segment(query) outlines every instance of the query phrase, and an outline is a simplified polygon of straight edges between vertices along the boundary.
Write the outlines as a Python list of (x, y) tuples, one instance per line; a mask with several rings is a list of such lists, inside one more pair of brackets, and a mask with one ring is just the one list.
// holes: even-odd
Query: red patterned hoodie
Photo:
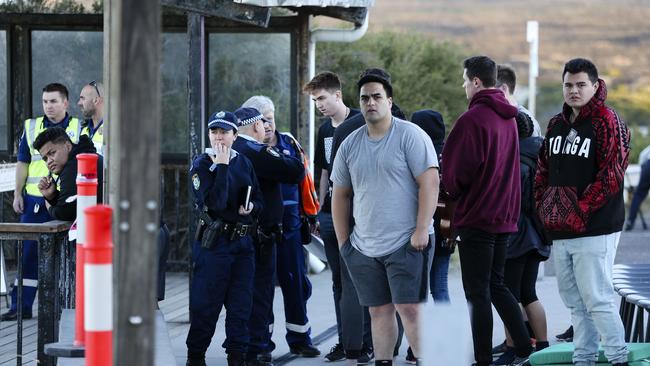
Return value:
[(534, 192), (539, 216), (552, 239), (565, 239), (608, 234), (622, 230), (624, 219), (623, 186), (624, 175), (628, 162), (630, 136), (628, 128), (612, 108), (605, 105), (607, 90), (604, 80), (599, 80), (599, 87), (592, 99), (583, 107), (574, 122), (570, 123), (571, 107), (564, 103), (562, 112), (551, 119), (539, 156)]

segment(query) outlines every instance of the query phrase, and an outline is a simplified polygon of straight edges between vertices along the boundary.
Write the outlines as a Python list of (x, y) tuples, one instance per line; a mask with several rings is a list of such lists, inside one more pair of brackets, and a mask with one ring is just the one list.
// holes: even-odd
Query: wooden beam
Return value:
[(267, 27), (271, 16), (271, 12), (270, 8), (260, 7), (234, 3), (230, 0), (161, 0), (163, 6), (183, 10), (200, 14), (204, 16), (210, 16), (223, 18), (247, 24), (263, 27)]
[(115, 193), (111, 203), (114, 208), (114, 266), (113, 357), (115, 365), (135, 365), (152, 366), (154, 362), (154, 346), (157, 252), (157, 237), (159, 230), (159, 194), (161, 115), (160, 109), (161, 89), (160, 63), (161, 55), (161, 6), (158, 0), (112, 0), (104, 2), (110, 13), (110, 23), (105, 23), (104, 32), (110, 33), (110, 57), (106, 61), (109, 65), (108, 79), (110, 83), (110, 109), (107, 119), (111, 134), (109, 156), (117, 174), (110, 177)]
[[(189, 64), (188, 77), (188, 129), (189, 137), (188, 166), (191, 166), (193, 158), (204, 150), (206, 114), (206, 85), (207, 81), (206, 72), (206, 52), (205, 17), (196, 13), (189, 13), (188, 18), (187, 35), (189, 40), (188, 57)], [(193, 195), (189, 174), (186, 194), (188, 203), (187, 213), (188, 221), (187, 246), (191, 254), (195, 235), (196, 225), (198, 221), (197, 213), (193, 206)], [(189, 278), (189, 288), (191, 288), (192, 276), (192, 255), (188, 257)]]
[(348, 8), (338, 7), (293, 7), (289, 9), (302, 14), (308, 14), (316, 16), (326, 16), (354, 23), (357, 26), (361, 26), (363, 23), (369, 8), (361, 7), (352, 7)]
[(31, 40), (29, 28), (23, 25), (14, 25), (9, 30), (7, 37), (7, 42), (9, 46), (8, 60), (9, 70), (9, 98), (12, 102), (11, 106), (7, 105), (11, 110), (10, 120), (13, 125), (13, 142), (20, 141), (24, 128), (24, 123), (25, 119), (30, 118), (32, 113), (31, 92)]
[(292, 114), (295, 114), (292, 119), (292, 131), (299, 140), (305, 151), (309, 151), (309, 105), (310, 101), (309, 96), (302, 92), (303, 85), (309, 81), (308, 52), (310, 33), (310, 17), (306, 14), (299, 14), (300, 21), (293, 34), (292, 69), (295, 70), (292, 74), (292, 97), (295, 101), (292, 105)]

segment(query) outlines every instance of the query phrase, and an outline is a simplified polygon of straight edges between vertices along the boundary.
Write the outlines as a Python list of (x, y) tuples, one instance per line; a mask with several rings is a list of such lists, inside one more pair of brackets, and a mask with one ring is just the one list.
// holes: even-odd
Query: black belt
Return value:
[(247, 235), (252, 235), (255, 231), (255, 225), (251, 224), (233, 223), (224, 223), (222, 229), (222, 234), (229, 235), (232, 239), (236, 236), (243, 237)]

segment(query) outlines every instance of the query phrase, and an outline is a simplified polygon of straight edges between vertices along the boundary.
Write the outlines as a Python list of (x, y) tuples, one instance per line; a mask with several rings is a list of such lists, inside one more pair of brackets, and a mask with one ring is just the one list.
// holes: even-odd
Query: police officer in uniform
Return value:
[[(39, 153), (33, 146), (35, 139), (41, 132), (50, 127), (55, 126), (65, 129), (72, 143), (76, 144), (79, 140), (81, 127), (78, 119), (67, 114), (69, 91), (64, 85), (57, 83), (50, 83), (43, 88), (42, 101), (44, 115), (39, 117), (25, 120), (23, 134), (20, 141), (17, 157), (16, 175), (13, 206), (15, 212), (21, 215), (21, 223), (42, 223), (52, 220), (46, 208), (45, 200), (37, 187), (40, 181), (49, 174), (47, 167)], [(36, 241), (24, 241), (23, 264), (23, 309), (22, 316), (27, 319), (32, 318), (32, 307), (35, 297), (37, 287), (38, 261)], [(17, 319), (17, 279), (11, 295), (12, 300), (11, 309), (0, 317), (2, 321), (13, 320)]]
[(234, 144), (235, 149), (250, 159), (260, 182), (260, 186), (264, 199), (264, 209), (259, 220), (257, 234), (255, 241), (256, 253), (256, 266), (254, 282), (253, 307), (249, 323), (250, 337), (247, 360), (247, 366), (268, 366), (270, 362), (258, 359), (258, 355), (269, 352), (271, 335), (272, 331), (269, 326), (272, 322), (272, 307), (274, 291), (274, 277), (276, 261), (276, 244), (282, 242), (283, 197), (282, 199), (281, 183), (298, 184), (304, 175), (304, 167), (301, 161), (294, 157), (283, 154), (275, 148), (262, 144), (265, 133), (263, 124), (266, 119), (257, 109), (244, 107), (234, 111), (239, 121), (240, 137)]
[[(277, 247), (276, 256), (276, 275), (281, 288), (284, 302), (284, 311), (286, 322), (286, 340), (291, 352), (306, 357), (315, 357), (320, 355), (320, 351), (312, 345), (312, 341), (310, 336), (311, 330), (307, 313), (307, 302), (312, 292), (312, 287), (308, 278), (303, 246), (301, 240), (301, 231), (300, 192), (297, 184), (282, 184), (283, 208), (284, 212), (282, 221), (283, 229), (282, 240)], [(294, 137), (289, 133), (281, 133), (275, 129), (275, 108), (271, 99), (265, 96), (257, 95), (248, 99), (243, 105), (247, 107), (253, 107), (260, 111), (266, 119), (264, 123), (265, 133), (264, 143), (277, 148), (282, 154), (291, 156), (303, 161), (302, 148)], [(271, 340), (266, 354), (260, 355), (260, 359), (271, 361), (270, 353), (276, 346)], [(273, 314), (271, 314), (271, 324), (273, 324)]]
[(213, 337), (217, 320), (222, 307), (226, 307), (226, 339), (222, 345), (226, 350), (229, 366), (245, 366), (245, 357), (249, 341), (248, 322), (252, 306), (253, 290), (253, 277), (255, 270), (255, 253), (252, 236), (255, 229), (255, 219), (263, 208), (262, 197), (257, 179), (250, 160), (231, 147), (237, 138), (238, 127), (235, 115), (230, 112), (217, 112), (210, 117), (208, 125), (210, 141), (212, 148), (194, 159), (190, 172), (196, 206), (198, 207), (200, 220), (193, 248), (193, 279), (190, 297), (191, 324), (186, 342), (188, 349), (187, 366), (205, 366), (205, 353)]

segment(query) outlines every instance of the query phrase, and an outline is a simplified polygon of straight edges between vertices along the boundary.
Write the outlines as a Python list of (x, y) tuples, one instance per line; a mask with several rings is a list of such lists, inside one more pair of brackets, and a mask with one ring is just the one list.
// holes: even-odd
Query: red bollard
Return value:
[(86, 242), (86, 225), (84, 213), (85, 208), (93, 206), (97, 204), (97, 164), (98, 156), (95, 154), (77, 154), (78, 170), (76, 179), (77, 189), (76, 252), (76, 262), (75, 305), (75, 329), (74, 346), (83, 346), (85, 342), (84, 326), (84, 245)]
[(93, 366), (112, 366), (113, 362), (112, 341), (113, 313), (112, 308), (113, 300), (112, 277), (112, 250), (113, 246), (111, 232), (112, 209), (106, 205), (98, 205), (83, 210), (87, 221), (85, 251), (85, 320), (86, 341), (85, 354), (86, 365)]

